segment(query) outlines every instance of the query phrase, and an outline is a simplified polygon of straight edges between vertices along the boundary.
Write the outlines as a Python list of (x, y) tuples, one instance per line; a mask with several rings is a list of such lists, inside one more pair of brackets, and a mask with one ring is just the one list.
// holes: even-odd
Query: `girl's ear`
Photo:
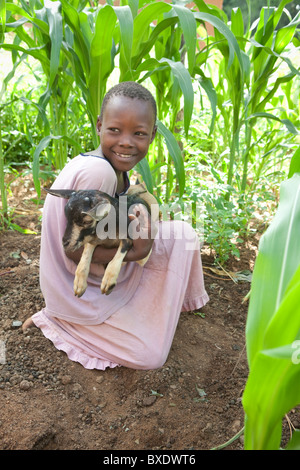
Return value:
[(100, 115), (99, 117), (98, 115), (97, 120), (96, 126), (97, 134), (100, 135), (100, 131), (101, 129), (102, 123), (100, 119)]
[(150, 144), (152, 143), (156, 135), (157, 131), (157, 126), (155, 125), (152, 132), (151, 141), (150, 139)]

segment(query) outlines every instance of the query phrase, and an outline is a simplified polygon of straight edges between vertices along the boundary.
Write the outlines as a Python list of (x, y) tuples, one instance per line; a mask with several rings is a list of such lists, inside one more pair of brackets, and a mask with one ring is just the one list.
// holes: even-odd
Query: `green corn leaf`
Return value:
[(5, 50), (16, 51), (21, 52), (26, 55), (27, 54), (33, 57), (39, 61), (46, 67), (50, 68), (50, 62), (47, 56), (42, 52), (43, 46), (42, 47), (26, 49), (25, 48), (15, 44), (1, 44), (0, 47), (1, 48)]
[(132, 55), (133, 57), (139, 54), (139, 49), (141, 44), (144, 40), (146, 34), (146, 40), (148, 39), (148, 35), (149, 27), (153, 21), (157, 20), (162, 14), (167, 12), (171, 10), (172, 6), (162, 2), (156, 2), (148, 5), (144, 8), (139, 13), (134, 20), (134, 29), (133, 40)]
[[(262, 8), (260, 18), (254, 38), (259, 44), (272, 48), (273, 38), (276, 27), (279, 21), (282, 14), (284, 8), (286, 4), (290, 3), (290, 0), (283, 0), (280, 4), (277, 9), (271, 8), (271, 16), (268, 12), (266, 7)], [(254, 48), (252, 55), (252, 61), (254, 62), (255, 70), (255, 75), (256, 77), (261, 75), (262, 71), (265, 67), (265, 63), (268, 58), (264, 52), (261, 48)], [(282, 51), (282, 45), (285, 41), (286, 31), (282, 33), (279, 33), (278, 37), (277, 44), (278, 49)], [(260, 55), (259, 60), (256, 60), (258, 56)]]
[(257, 112), (259, 113), (254, 113), (247, 117), (246, 121), (249, 120), (260, 117), (268, 119), (274, 120), (283, 124), (284, 124), (289, 132), (295, 135), (299, 135), (297, 130), (293, 124), (289, 119), (281, 119), (274, 115), (270, 113), (264, 112)]
[(50, 132), (50, 126), (45, 109), (41, 106), (33, 101), (28, 99), (29, 98), (21, 97), (20, 100), (25, 103), (31, 106), (33, 106), (37, 109), (42, 120), (43, 126), (43, 130), (45, 134), (49, 134)]
[(300, 430), (296, 430), (298, 429), (294, 430), (291, 441), (290, 441), (286, 450), (300, 450)]
[(6, 20), (6, 1), (4, 0), (0, 0), (0, 42), (1, 44), (4, 40), (4, 36)]
[(195, 63), (195, 56), (197, 36), (197, 24), (193, 12), (189, 9), (176, 4), (171, 6), (175, 11), (179, 18), (180, 24), (183, 34), (186, 45), (188, 60), (188, 67), (190, 74), (193, 74)]
[(266, 233), (262, 236), (259, 247), (259, 254), (256, 261), (253, 278), (247, 322), (246, 332), (248, 339), (248, 354), (250, 366), (257, 352), (263, 348), (263, 340), (266, 328), (274, 313), (278, 309), (284, 293), (300, 262), (299, 238), (300, 228), (300, 174), (296, 173), (293, 177), (282, 183), (279, 207), (272, 223)]
[(43, 138), (39, 143), (36, 148), (33, 155), (32, 174), (35, 188), (37, 192), (39, 198), (41, 194), (41, 190), (39, 176), (39, 160), (41, 152), (47, 147), (52, 140), (63, 140), (67, 142), (72, 146), (76, 148), (80, 151), (82, 150), (79, 144), (73, 139), (67, 136), (60, 136), (48, 135)]
[(74, 50), (78, 56), (82, 67), (87, 77), (90, 72), (90, 50), (89, 52), (90, 45), (86, 43), (81, 26), (80, 17), (76, 9), (73, 5), (66, 0), (61, 0), (63, 11), (64, 17), (66, 22), (69, 26), (74, 36)]
[[(268, 354), (261, 352), (257, 355), (252, 372), (250, 372), (243, 397), (243, 405), (246, 413), (245, 420), (245, 450), (279, 450), (282, 430), (282, 420), (289, 411), (300, 403), (300, 396), (298, 383), (300, 378), (299, 369), (299, 365), (292, 362), (292, 357), (295, 352), (291, 344), (288, 352), (288, 347), (285, 348), (286, 351), (284, 355), (288, 357), (273, 357)], [(292, 304), (287, 312), (288, 315), (299, 314), (299, 309), (294, 310)]]
[(274, 19), (274, 28), (276, 28), (278, 24), (284, 9), (287, 4), (291, 3), (291, 0), (282, 0), (279, 5), (275, 10)]
[[(250, 43), (254, 46), (259, 49), (261, 49), (268, 53), (268, 54), (273, 56), (279, 59), (284, 61), (289, 67), (292, 73), (296, 74), (300, 76), (300, 72), (297, 70), (289, 59), (289, 58), (276, 53), (269, 47), (263, 45), (259, 43), (253, 39), (249, 39), (248, 42)], [(252, 59), (250, 60), (253, 60), (253, 56)]]
[(244, 66), (240, 48), (236, 38), (229, 28), (225, 24), (222, 20), (213, 15), (201, 12), (195, 12), (194, 14), (196, 19), (206, 21), (214, 26), (219, 32), (221, 34), (227, 39), (229, 48), (228, 69), (229, 69), (233, 62), (235, 54), (236, 55), (242, 74), (244, 70)]
[(145, 183), (147, 188), (150, 193), (153, 193), (153, 180), (148, 160), (144, 157), (137, 165), (137, 170), (142, 177)]
[(236, 37), (243, 37), (244, 33), (244, 22), (242, 13), (240, 8), (233, 8), (231, 12), (231, 30), (235, 36)]
[(300, 258), (299, 243), (300, 221), (300, 173), (294, 173), (293, 177), (282, 183), (279, 207), (272, 223), (261, 239), (257, 258), (254, 269), (246, 330), (247, 353), (250, 371), (243, 397), (243, 404), (245, 411), (245, 449), (278, 449), (280, 444), (282, 421), (285, 414), (300, 403), (300, 391), (299, 387), (300, 373), (299, 359), (300, 347)]
[(291, 160), (288, 177), (290, 178), (296, 173), (300, 173), (300, 145), (294, 154)]
[(158, 38), (163, 31), (169, 27), (175, 25), (178, 20), (176, 17), (173, 17), (164, 19), (157, 24), (151, 33), (148, 40), (140, 43), (139, 47), (135, 54), (132, 58), (132, 68), (135, 69), (140, 65), (152, 48)]
[(181, 152), (178, 144), (173, 134), (164, 125), (161, 121), (157, 121), (157, 125), (158, 131), (164, 138), (170, 155), (174, 163), (175, 170), (177, 179), (179, 184), (179, 194), (180, 198), (183, 195), (185, 187), (185, 174), (183, 160)]
[(35, 234), (36, 236), (37, 232), (34, 231), (29, 229), (25, 229), (19, 226), (18, 224), (14, 223), (10, 223), (10, 227), (19, 232), (24, 234), (28, 234), (30, 235)]
[(300, 17), (298, 14), (298, 20), (291, 23), (285, 27), (280, 29), (276, 32), (275, 41), (273, 49), (277, 54), (281, 54), (281, 53), (288, 45), (291, 41), (295, 33), (296, 27), (298, 26), (296, 25), (300, 23)]
[(41, 32), (47, 36), (49, 35), (49, 28), (48, 24), (44, 21), (36, 17), (32, 16), (23, 9), (17, 5), (13, 3), (6, 2), (6, 10), (9, 11), (18, 17), (22, 17), (26, 18), (29, 22), (38, 27)]
[(128, 0), (128, 4), (131, 10), (133, 18), (135, 18), (137, 16), (139, 8), (139, 0)]
[(113, 7), (106, 5), (99, 11), (96, 21), (94, 36), (91, 45), (90, 51), (91, 63), (91, 67), (88, 85), (90, 95), (89, 102), (89, 108), (93, 116), (94, 124), (100, 111), (101, 104), (105, 93), (107, 79), (114, 68), (111, 54), (113, 42), (113, 34), (117, 19), (117, 17)]
[(61, 10), (61, 4), (59, 1), (55, 1), (45, 0), (44, 2), (47, 13), (48, 20), (49, 26), (49, 33), (51, 41), (50, 69), (49, 84), (50, 89), (55, 79), (58, 72), (59, 65), (60, 59), (60, 53), (62, 45), (63, 33), (62, 19)]
[(134, 78), (137, 79), (142, 71), (148, 71), (148, 73), (144, 76), (142, 80), (144, 80), (151, 75), (163, 70), (166, 68), (170, 68), (174, 76), (178, 80), (178, 84), (183, 94), (184, 98), (184, 128), (187, 135), (191, 119), (194, 103), (194, 94), (191, 76), (185, 67), (181, 62), (175, 62), (167, 58), (163, 58), (159, 60), (152, 58), (146, 60), (139, 66), (137, 68), (134, 75)]
[[(272, 88), (267, 94), (263, 100), (257, 105), (257, 112), (261, 109), (265, 109), (265, 107), (270, 101), (275, 94), (281, 84), (287, 83), (294, 79), (295, 75), (293, 72), (282, 77), (278, 77), (275, 82), (275, 83)], [(250, 99), (249, 104), (251, 101)], [(295, 133), (294, 130), (293, 133)]]
[(211, 105), (212, 113), (212, 118), (210, 126), (210, 134), (213, 132), (214, 124), (216, 118), (217, 112), (217, 94), (211, 79), (202, 75), (204, 76), (200, 76), (198, 80), (200, 85), (205, 91), (207, 95)]
[(163, 63), (167, 63), (170, 67), (174, 76), (177, 78), (179, 86), (180, 87), (184, 97), (184, 128), (187, 136), (192, 115), (194, 103), (194, 94), (191, 77), (187, 70), (181, 62), (175, 62), (171, 60), (166, 58), (162, 58), (159, 62), (163, 64)]
[(114, 7), (114, 10), (117, 16), (119, 24), (120, 30), (121, 53), (120, 60), (120, 81), (124, 80), (123, 79), (124, 72), (131, 74), (131, 58), (133, 38), (133, 20), (132, 13), (130, 7), (126, 5), (122, 7)]

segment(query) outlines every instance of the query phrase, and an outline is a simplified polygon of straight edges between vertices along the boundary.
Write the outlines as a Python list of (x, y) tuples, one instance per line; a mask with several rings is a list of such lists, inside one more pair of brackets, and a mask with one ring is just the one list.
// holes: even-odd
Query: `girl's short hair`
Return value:
[(118, 84), (114, 86), (110, 89), (108, 91), (104, 96), (101, 108), (100, 114), (100, 118), (102, 121), (104, 111), (109, 100), (114, 96), (121, 96), (128, 97), (132, 99), (137, 99), (150, 102), (153, 110), (154, 118), (154, 122), (156, 122), (157, 116), (157, 109), (156, 102), (153, 96), (150, 91), (140, 84), (136, 82), (130, 81), (126, 81)]

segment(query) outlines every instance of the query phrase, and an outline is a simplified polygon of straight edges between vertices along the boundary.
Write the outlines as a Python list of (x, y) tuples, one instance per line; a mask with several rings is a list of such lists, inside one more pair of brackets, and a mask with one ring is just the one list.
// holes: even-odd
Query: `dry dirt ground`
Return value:
[[(16, 204), (20, 213), (17, 222), (24, 227), (36, 230), (36, 235), (25, 235), (12, 230), (0, 233), (0, 450), (154, 450), (158, 451), (185, 450), (207, 450), (223, 444), (243, 427), (244, 416), (241, 399), (248, 373), (245, 349), (245, 327), (247, 303), (242, 301), (251, 287), (248, 281), (234, 282), (228, 274), (221, 275), (213, 271), (213, 258), (204, 245), (202, 252), (206, 286), (211, 299), (200, 315), (182, 313), (168, 360), (162, 368), (150, 371), (138, 371), (121, 367), (104, 371), (86, 370), (78, 363), (72, 362), (35, 328), (23, 333), (20, 325), (26, 318), (42, 308), (44, 303), (39, 286), (39, 265), (40, 225), (36, 213), (28, 203), (25, 188), (23, 197), (19, 187), (17, 201), (13, 193), (9, 204)], [(242, 249), (241, 260), (232, 259), (226, 270), (233, 271), (252, 270), (256, 254), (257, 238)], [(225, 450), (243, 450), (243, 435), (227, 446)], [(291, 418), (296, 427), (300, 416), (295, 413)]]

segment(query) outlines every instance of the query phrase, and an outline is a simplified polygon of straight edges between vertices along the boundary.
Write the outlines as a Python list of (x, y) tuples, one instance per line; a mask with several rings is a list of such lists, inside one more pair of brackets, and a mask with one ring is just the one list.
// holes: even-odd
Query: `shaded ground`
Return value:
[[(204, 245), (203, 254), (206, 287), (211, 299), (200, 316), (192, 313), (182, 313), (168, 360), (162, 368), (151, 371), (137, 371), (121, 367), (104, 371), (86, 370), (79, 364), (72, 362), (35, 328), (23, 333), (19, 323), (43, 307), (44, 303), (39, 286), (39, 254), (40, 236), (8, 231), (0, 234), (0, 450), (32, 449), (142, 450), (199, 450), (210, 449), (227, 441), (243, 427), (243, 412), (241, 397), (248, 373), (244, 344), (244, 334), (247, 306), (243, 301), (250, 288), (248, 280), (235, 282), (227, 275), (222, 276), (212, 271), (213, 259)], [(242, 249), (241, 261), (233, 259), (227, 269), (236, 272), (253, 269), (257, 240)], [(25, 188), (23, 197), (14, 202), (25, 216), (17, 220), (20, 225), (39, 230), (38, 218), (27, 205)], [(226, 449), (244, 449), (242, 436)], [(291, 419), (296, 427), (300, 416), (295, 412)]]

